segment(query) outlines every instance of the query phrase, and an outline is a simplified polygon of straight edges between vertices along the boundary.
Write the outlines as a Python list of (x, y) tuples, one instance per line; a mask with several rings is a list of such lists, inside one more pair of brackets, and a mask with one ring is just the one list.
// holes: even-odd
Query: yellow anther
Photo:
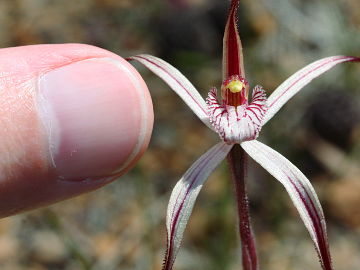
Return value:
[(246, 80), (240, 76), (236, 75), (233, 75), (223, 81), (221, 88), (221, 95), (224, 104), (237, 107), (238, 106), (245, 104), (247, 104), (247, 99), (249, 86)]
[(240, 92), (245, 88), (245, 84), (239, 80), (233, 80), (225, 86), (225, 88), (230, 90), (232, 93), (236, 93)]

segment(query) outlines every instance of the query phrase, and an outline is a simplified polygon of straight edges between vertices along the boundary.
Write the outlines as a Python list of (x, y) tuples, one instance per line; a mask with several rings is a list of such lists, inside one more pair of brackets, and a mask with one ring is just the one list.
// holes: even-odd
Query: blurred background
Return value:
[[(154, 131), (148, 151), (134, 169), (117, 181), (97, 191), (48, 207), (0, 220), (0, 269), (10, 270), (25, 269), (87, 269), (160, 270), (166, 244), (165, 217), (167, 203), (173, 186), (190, 165), (211, 146), (218, 141), (217, 135), (208, 130), (164, 83), (141, 66), (137, 66), (147, 83), (153, 98), (155, 116)], [(229, 1), (224, 0), (0, 0), (0, 47), (47, 43), (88, 43), (107, 49), (125, 57), (139, 53), (149, 53), (164, 58), (184, 73), (193, 83), (204, 97), (212, 86), (220, 87), (222, 38)], [(360, 255), (360, 64), (345, 64), (337, 67), (312, 83), (284, 107), (264, 128), (259, 139), (283, 154), (307, 175), (317, 191), (326, 216), (334, 265), (337, 270), (359, 270)], [(322, 57), (340, 54), (360, 56), (360, 1), (354, 0), (243, 0), (240, 7), (239, 24), (244, 50), (247, 78), (252, 86), (260, 84), (270, 93), (287, 77), (307, 64)], [(320, 269), (317, 257), (308, 234), (283, 187), (260, 167), (250, 161), (248, 185), (253, 226), (256, 236), (261, 268), (269, 270)], [(242, 269), (232, 185), (225, 161), (212, 175), (200, 194), (191, 219), (174, 269), (181, 270), (199, 269), (218, 270)]]

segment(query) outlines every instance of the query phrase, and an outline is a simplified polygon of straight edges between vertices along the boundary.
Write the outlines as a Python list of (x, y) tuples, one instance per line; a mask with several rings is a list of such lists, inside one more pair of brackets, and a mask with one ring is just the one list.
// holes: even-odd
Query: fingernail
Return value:
[(48, 140), (49, 159), (60, 179), (72, 181), (106, 177), (126, 168), (140, 153), (148, 142), (149, 132), (151, 132), (152, 124), (152, 109), (149, 113), (149, 106), (147, 98), (147, 89), (140, 76), (125, 60), (121, 61), (108, 58), (100, 58), (80, 61), (52, 70), (39, 78), (38, 106), (39, 110), (39, 115), (43, 123), (45, 136)]

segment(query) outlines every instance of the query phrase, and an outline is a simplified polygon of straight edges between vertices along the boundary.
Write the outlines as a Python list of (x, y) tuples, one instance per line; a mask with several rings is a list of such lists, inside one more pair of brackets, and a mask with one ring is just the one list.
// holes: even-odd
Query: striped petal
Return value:
[(332, 268), (330, 253), (328, 244), (325, 220), (322, 209), (316, 194), (311, 184), (301, 171), (295, 167), (292, 163), (280, 154), (266, 145), (254, 140), (254, 141), (245, 142), (241, 144), (244, 150), (258, 163), (279, 181), (285, 188), (289, 194), (303, 221), (314, 243), (319, 256), (322, 267), (325, 270), (331, 270)]
[(222, 142), (214, 146), (197, 160), (186, 172), (173, 189), (170, 199), (167, 212), (167, 249), (163, 269), (168, 270), (172, 269), (178, 251), (182, 240), (184, 231), (193, 208), (196, 199), (204, 183), (212, 172), (226, 156), (232, 147)]
[(223, 105), (219, 104), (217, 96), (217, 91), (215, 87), (210, 91), (206, 100), (208, 107), (208, 112), (211, 124), (212, 124), (222, 140), (229, 144), (233, 144), (240, 143), (244, 141), (253, 140), (257, 138), (262, 126), (262, 121), (267, 109), (265, 92), (260, 86), (256, 86), (253, 91), (252, 98), (252, 102), (248, 105), (246, 104), (238, 106)]
[(242, 46), (238, 31), (237, 24), (237, 15), (239, 3), (239, 0), (232, 0), (231, 3), (229, 14), (228, 16), (223, 39), (223, 78), (224, 80), (233, 75), (237, 75), (245, 77), (243, 61)]
[(213, 129), (210, 124), (209, 119), (206, 112), (206, 105), (204, 100), (199, 93), (187, 78), (178, 70), (174, 67), (168, 63), (161, 59), (150, 55), (143, 54), (141, 55), (133, 56), (126, 59), (129, 60), (135, 60), (139, 62), (149, 69), (158, 76), (162, 79), (169, 85), (171, 89), (175, 91), (200, 119), (203, 122), (210, 128)]
[(305, 86), (309, 83), (314, 79), (338, 64), (345, 62), (359, 62), (360, 58), (353, 57), (347, 56), (334, 56), (330, 57), (324, 58), (310, 64), (297, 72), (290, 77), (285, 81), (269, 96), (268, 101), (268, 106), (269, 108), (264, 120), (264, 124), (274, 116), (286, 102), (302, 89)]

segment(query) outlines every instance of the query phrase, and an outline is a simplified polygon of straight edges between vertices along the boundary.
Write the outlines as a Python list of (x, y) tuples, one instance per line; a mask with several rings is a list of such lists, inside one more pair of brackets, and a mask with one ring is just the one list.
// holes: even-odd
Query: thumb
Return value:
[(144, 152), (148, 144), (152, 130), (153, 118), (152, 103), (146, 86), (141, 77), (133, 67), (120, 57), (102, 49), (86, 45), (74, 44), (40, 45), (1, 49), (0, 56), (0, 217), (4, 217), (18, 212), (48, 204), (98, 188), (118, 177), (131, 168)]

